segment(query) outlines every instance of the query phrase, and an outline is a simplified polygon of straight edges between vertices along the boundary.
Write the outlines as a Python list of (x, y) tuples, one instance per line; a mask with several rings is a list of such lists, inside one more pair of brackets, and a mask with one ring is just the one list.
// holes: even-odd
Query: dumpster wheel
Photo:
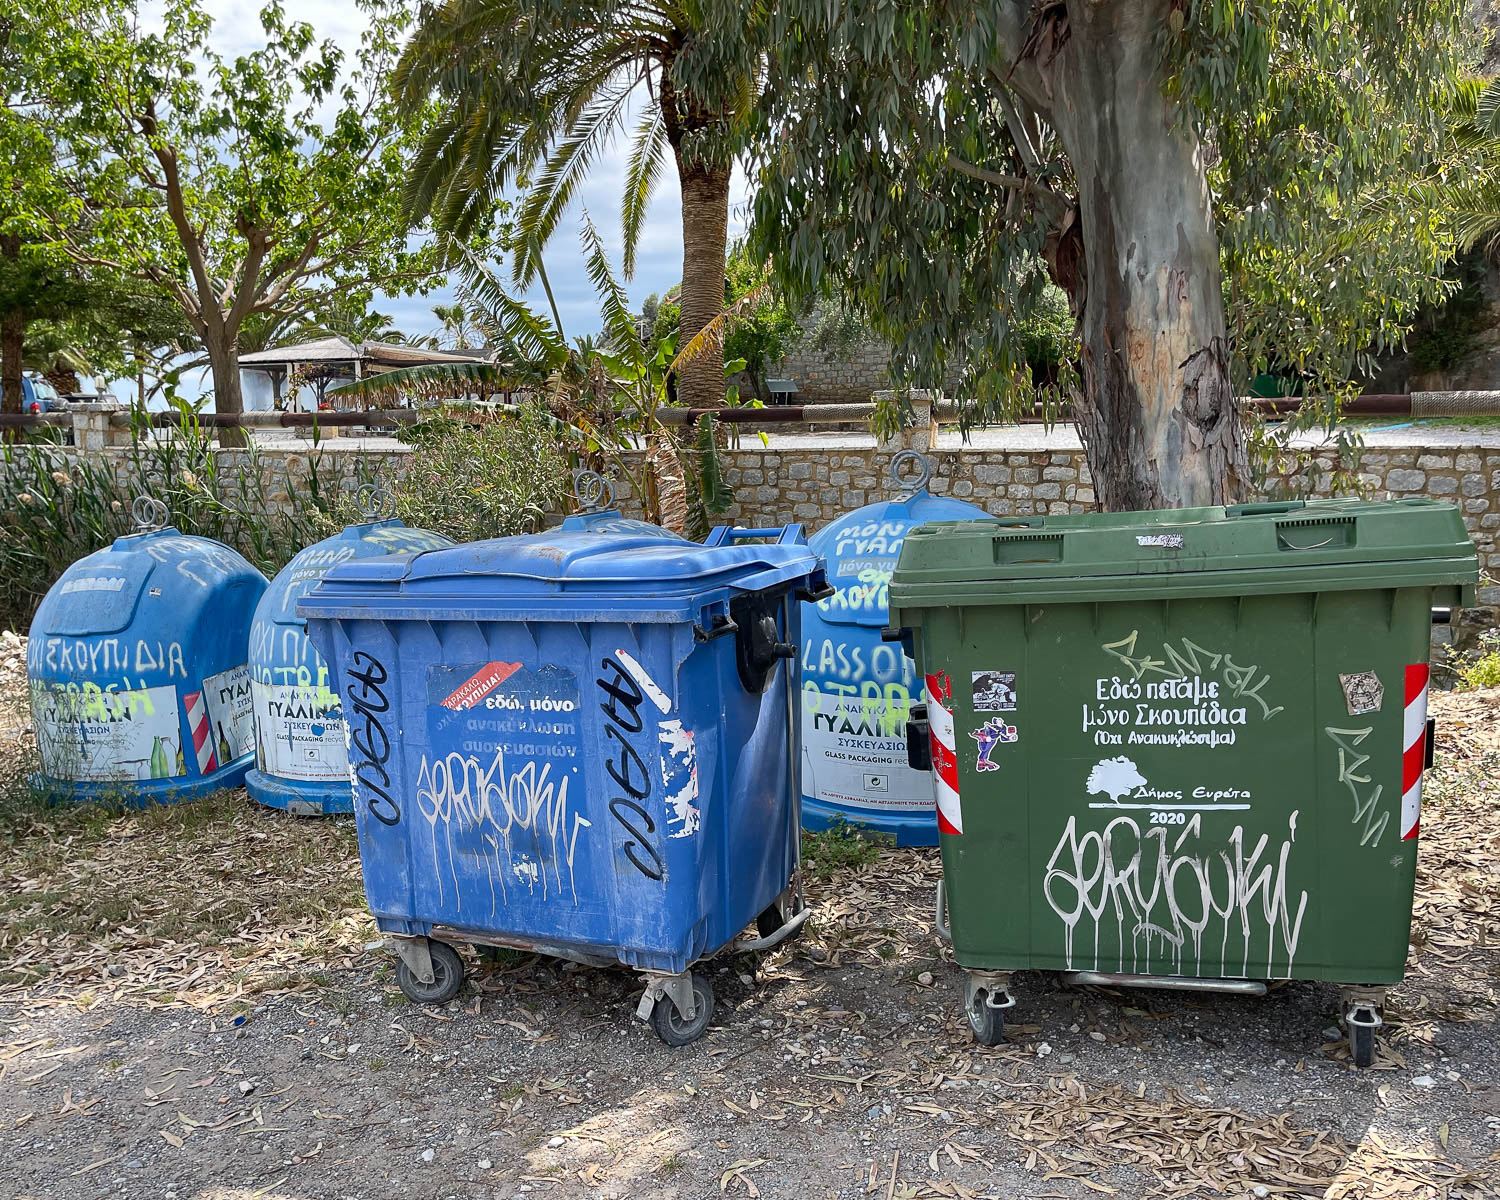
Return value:
[(1361, 1069), (1373, 1066), (1376, 1052), (1376, 1033), (1383, 1023), (1385, 988), (1342, 985), (1341, 990), (1345, 1010), (1343, 1018), (1351, 1064), (1356, 1068)]
[(1008, 973), (994, 972), (970, 972), (965, 984), (964, 1008), (973, 1037), (978, 1044), (990, 1047), (1000, 1045), (1004, 1039), (1004, 1011), (1016, 1003), (1008, 990)]
[(1367, 1068), (1373, 1064), (1375, 1055), (1375, 1031), (1372, 1025), (1356, 1024), (1350, 1027), (1348, 1037), (1352, 1063), (1357, 1068)]
[(428, 939), (426, 948), (430, 959), (432, 979), (431, 983), (422, 981), (408, 964), (404, 955), (398, 962), (396, 973), (397, 982), (402, 992), (413, 1002), (419, 1004), (442, 1004), (456, 996), (463, 982), (464, 970), (460, 956), (454, 948), (446, 943)]
[(657, 1000), (650, 1012), (650, 1023), (662, 1042), (673, 1047), (685, 1046), (698, 1039), (705, 1032), (712, 1017), (715, 999), (709, 979), (693, 971), (690, 975), (694, 1013), (688, 1020), (679, 1013), (677, 1003), (667, 994)]

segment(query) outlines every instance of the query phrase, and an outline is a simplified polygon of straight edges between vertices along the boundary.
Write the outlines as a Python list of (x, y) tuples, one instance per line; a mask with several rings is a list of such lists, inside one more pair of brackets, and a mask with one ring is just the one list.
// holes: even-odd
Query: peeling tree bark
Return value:
[(1229, 370), (1218, 241), (1201, 146), (1192, 130), (1179, 121), (1179, 105), (1163, 95), (1164, 75), (1154, 38), (1169, 18), (1169, 0), (1104, 3), (1067, 3), (1065, 28), (1054, 4), (1043, 44), (1028, 40), (1030, 58), (1011, 80), (1055, 127), (1068, 152), (1078, 186), (1077, 229), (1064, 228), (1048, 250), (1054, 273), (1070, 295), (1081, 334), (1083, 390), (1074, 411), (1100, 505), (1108, 511), (1216, 505), (1243, 499), (1250, 477), (1243, 426)]

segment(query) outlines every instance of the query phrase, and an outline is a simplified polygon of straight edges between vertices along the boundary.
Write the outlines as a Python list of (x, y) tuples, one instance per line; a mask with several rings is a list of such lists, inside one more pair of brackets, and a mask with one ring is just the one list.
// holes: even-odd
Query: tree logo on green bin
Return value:
[(1112, 802), (1118, 804), (1121, 798), (1128, 795), (1137, 787), (1144, 786), (1147, 782), (1132, 759), (1120, 756), (1099, 761), (1090, 771), (1086, 785), (1088, 795), (1107, 794)]

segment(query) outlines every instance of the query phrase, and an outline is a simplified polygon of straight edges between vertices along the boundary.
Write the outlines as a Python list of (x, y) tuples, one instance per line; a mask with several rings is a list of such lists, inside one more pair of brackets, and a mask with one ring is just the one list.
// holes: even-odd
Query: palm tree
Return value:
[(1448, 187), (1448, 199), (1456, 211), (1454, 232), (1460, 251), (1466, 251), (1481, 243), (1486, 254), (1493, 254), (1500, 246), (1500, 77), (1481, 85), (1476, 81), (1461, 93), (1455, 108), (1454, 136), (1460, 150), (1473, 156), (1473, 167), (1461, 173)]
[(441, 324), (430, 340), (435, 348), (445, 348), (461, 351), (465, 351), (477, 348), (475, 326), (462, 301), (432, 305), (432, 312)]
[[(494, 269), (466, 251), (460, 251), (458, 296), (475, 326), (496, 350), (494, 362), (445, 362), (398, 369), (340, 385), (329, 392), (373, 404), (527, 392), (541, 401), (540, 413), (558, 435), (561, 444), (586, 464), (611, 471), (627, 479), (650, 520), (701, 539), (707, 532), (710, 519), (733, 502), (733, 491), (725, 484), (711, 417), (705, 414), (685, 438), (661, 422), (657, 409), (666, 404), (669, 376), (682, 373), (704, 345), (717, 341), (722, 362), (722, 336), (740, 315), (735, 305), (703, 330), (689, 347), (678, 353), (676, 334), (645, 344), (597, 230), (585, 212), (581, 237), (586, 269), (600, 304), (603, 338), (581, 337), (569, 345), (554, 306), (550, 319), (512, 296)], [(501, 410), (516, 412), (519, 406), (504, 404)]]
[[(736, 133), (754, 101), (752, 76), (717, 87), (731, 102), (704, 103), (679, 89), (673, 72), (695, 32), (693, 0), (579, 0), (560, 21), (555, 0), (448, 0), (424, 12), (392, 79), (398, 95), (413, 108), (436, 101), (438, 115), (410, 171), (408, 197), (415, 218), (431, 217), (438, 230), (462, 239), (485, 227), (509, 187), (530, 182), (519, 211), (513, 271), (514, 284), (525, 289), (536, 276), (541, 249), (553, 233), (590, 168), (636, 115), (622, 198), (623, 276), (632, 278), (646, 209), (670, 147), (682, 194), (683, 280), (680, 329), (687, 343), (723, 310), (730, 174)], [(725, 397), (722, 348), (713, 344), (682, 365), (678, 393), (690, 407), (714, 407)]]

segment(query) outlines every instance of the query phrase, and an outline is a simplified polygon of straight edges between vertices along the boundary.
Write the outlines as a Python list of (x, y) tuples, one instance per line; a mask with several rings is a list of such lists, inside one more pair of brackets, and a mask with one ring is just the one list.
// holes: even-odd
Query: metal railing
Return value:
[[(661, 407), (657, 411), (658, 418), (667, 425), (690, 425), (709, 414), (716, 421), (739, 425), (813, 425), (868, 424), (878, 408), (874, 402), (714, 408)], [(187, 419), (211, 428), (270, 429), (297, 429), (388, 428), (431, 418), (433, 407), (345, 411), (295, 412), (198, 413)], [(1362, 395), (1344, 403), (1345, 416), (1410, 416), (1414, 418), (1485, 416), (1500, 415), (1500, 391), (1425, 392)], [(185, 418), (177, 410), (139, 414), (127, 409), (107, 409), (99, 405), (79, 405), (59, 412), (0, 414), (0, 429), (70, 428), (102, 417), (111, 431), (144, 426), (157, 429), (181, 426)], [(1301, 397), (1267, 398), (1242, 398), (1245, 408), (1267, 415), (1284, 415), (1296, 411), (1304, 402)], [(932, 424), (958, 423), (963, 405), (954, 399), (920, 403)], [(1038, 422), (1046, 419), (1039, 405), (1023, 422)], [(471, 414), (476, 421), (483, 418), (486, 410), (476, 407)], [(464, 414), (465, 406), (459, 404), (447, 410), (451, 414)], [(1054, 420), (1069, 423), (1065, 412)]]

